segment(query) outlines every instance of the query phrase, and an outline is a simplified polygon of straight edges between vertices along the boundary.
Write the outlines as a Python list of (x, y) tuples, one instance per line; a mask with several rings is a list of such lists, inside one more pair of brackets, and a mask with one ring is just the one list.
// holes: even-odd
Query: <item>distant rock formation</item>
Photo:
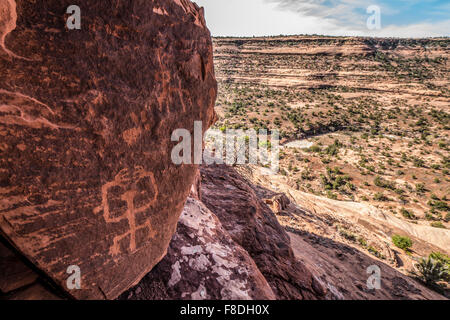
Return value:
[[(196, 174), (196, 166), (175, 166), (170, 159), (172, 146), (171, 135), (177, 127), (193, 131), (194, 121), (202, 121), (204, 131), (215, 121), (214, 106), (217, 90), (214, 74), (211, 37), (205, 23), (202, 10), (187, 0), (163, 1), (81, 1), (81, 30), (70, 30), (66, 27), (67, 9), (73, 2), (64, 0), (0, 0), (0, 182), (0, 233), (30, 262), (75, 299), (113, 299), (138, 282), (164, 257)], [(81, 268), (81, 290), (66, 290), (67, 268), (73, 264)]]

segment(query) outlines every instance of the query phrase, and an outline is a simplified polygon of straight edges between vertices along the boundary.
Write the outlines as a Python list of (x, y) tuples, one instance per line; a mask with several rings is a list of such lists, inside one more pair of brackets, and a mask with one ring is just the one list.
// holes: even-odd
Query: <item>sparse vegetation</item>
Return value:
[(408, 237), (398, 235), (394, 235), (392, 238), (394, 245), (403, 250), (407, 252), (408, 251), (409, 251), (413, 244), (412, 240)]
[(433, 222), (432, 221), (431, 226), (437, 228), (446, 229), (445, 225), (441, 222), (439, 221), (435, 221), (437, 222)]
[(425, 283), (430, 286), (437, 286), (440, 281), (448, 281), (449, 273), (448, 267), (440, 260), (434, 259), (431, 256), (426, 259), (422, 258), (419, 263), (415, 264), (415, 270), (412, 271), (412, 274)]
[(415, 220), (416, 218), (416, 216), (412, 212), (407, 210), (404, 208), (403, 207), (400, 211), (400, 212), (402, 215), (404, 217), (411, 220)]
[[(216, 128), (233, 128), (237, 127), (272, 130), (279, 129), (281, 138), (280, 173), (284, 183), (296, 190), (339, 201), (354, 201), (375, 207), (384, 214), (393, 215), (411, 225), (439, 228), (450, 228), (450, 205), (448, 199), (450, 164), (450, 145), (448, 139), (450, 127), (450, 83), (441, 80), (448, 78), (449, 60), (445, 53), (450, 45), (450, 40), (426, 40), (427, 52), (417, 51), (412, 42), (424, 49), (425, 43), (402, 41), (401, 54), (396, 45), (390, 49), (380, 49), (383, 42), (391, 43), (395, 40), (371, 40), (372, 56), (357, 50), (343, 56), (327, 51), (326, 55), (297, 54), (306, 48), (322, 51), (337, 43), (345, 48), (348, 40), (314, 37), (274, 38), (264, 39), (216, 39), (216, 71), (219, 77), (219, 97), (216, 109), (219, 119)], [(345, 239), (374, 255), (385, 253), (383, 247), (362, 234), (341, 228), (337, 232)], [(413, 243), (409, 237), (393, 236), (393, 244), (412, 256), (416, 255), (411, 250)], [(282, 59), (277, 55), (283, 51)]]

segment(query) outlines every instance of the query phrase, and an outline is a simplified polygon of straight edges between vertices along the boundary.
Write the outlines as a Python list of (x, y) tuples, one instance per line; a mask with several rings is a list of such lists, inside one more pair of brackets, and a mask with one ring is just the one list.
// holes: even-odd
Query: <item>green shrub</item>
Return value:
[(433, 214), (431, 213), (426, 213), (425, 218), (425, 219), (429, 221), (433, 221), (437, 219), (433, 216)]
[(450, 213), (447, 213), (444, 219), (445, 222), (450, 222)]
[(327, 190), (327, 196), (329, 199), (336, 200), (338, 199), (338, 196), (336, 194), (329, 190), (328, 192)]
[(435, 170), (440, 170), (441, 168), (442, 167), (438, 164), (435, 164), (431, 165), (431, 168)]
[(428, 285), (436, 286), (438, 282), (442, 281), (446, 281), (448, 278), (448, 268), (440, 261), (434, 259), (430, 257), (427, 259), (421, 259), (419, 263), (415, 265), (415, 270), (411, 273), (424, 282)]
[[(439, 261), (445, 265), (448, 269), (450, 269), (450, 258), (448, 255), (438, 252), (432, 252), (429, 257), (435, 260)], [(450, 271), (450, 270), (448, 270), (446, 271)]]
[(374, 247), (370, 245), (366, 247), (368, 251), (368, 252), (377, 257), (380, 259), (386, 259), (384, 255), (381, 253)]
[(355, 242), (356, 240), (356, 236), (350, 232), (344, 229), (340, 229), (339, 232), (340, 235), (346, 239), (350, 241)]
[(432, 222), (431, 225), (433, 227), (437, 228), (446, 229), (446, 227), (441, 223), (443, 222), (437, 221), (436, 222)]
[(409, 211), (404, 208), (403, 207), (400, 211), (400, 212), (404, 217), (408, 219), (413, 220), (417, 219), (418, 218), (414, 215), (415, 214)]
[(429, 201), (428, 204), (430, 206), (436, 210), (443, 211), (445, 211), (450, 212), (450, 207), (446, 202), (442, 201)]
[(367, 247), (367, 241), (363, 238), (362, 237), (358, 238), (358, 240), (359, 244), (363, 247)]
[(377, 176), (374, 180), (374, 184), (379, 187), (387, 189), (394, 190), (396, 189), (396, 185), (395, 182), (391, 182), (384, 179), (380, 176)]
[(333, 190), (342, 191), (342, 187), (346, 185), (349, 190), (350, 191), (354, 191), (354, 189), (356, 189), (352, 184), (348, 185), (348, 184), (351, 179), (348, 175), (343, 175), (343, 174), (338, 167), (332, 168), (327, 167), (327, 173), (326, 175), (322, 174), (320, 175), (322, 182), (322, 184), (325, 190)]
[(374, 200), (377, 201), (387, 201), (390, 199), (382, 193), (378, 192), (374, 195)]
[(339, 152), (339, 150), (343, 145), (336, 139), (333, 144), (327, 147), (325, 151), (328, 155), (332, 156), (336, 156)]
[(426, 192), (426, 189), (424, 184), (422, 183), (420, 183), (416, 185), (416, 192), (418, 193), (422, 193)]
[(305, 150), (308, 152), (319, 153), (321, 152), (321, 147), (317, 145), (313, 145), (313, 146)]
[(410, 238), (401, 236), (399, 235), (394, 235), (392, 238), (394, 245), (401, 249), (405, 251), (409, 251), (413, 244), (412, 240)]
[(422, 168), (420, 167), (425, 167), (425, 163), (424, 160), (423, 160), (419, 158), (414, 158), (413, 161), (414, 166), (418, 167)]

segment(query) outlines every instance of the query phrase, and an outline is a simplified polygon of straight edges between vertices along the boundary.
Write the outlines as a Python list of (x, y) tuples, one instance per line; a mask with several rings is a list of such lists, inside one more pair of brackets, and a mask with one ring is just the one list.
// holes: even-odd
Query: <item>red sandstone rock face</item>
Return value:
[(169, 158), (174, 144), (170, 140), (173, 130), (184, 127), (192, 132), (194, 121), (203, 121), (204, 130), (213, 123), (215, 117), (213, 108), (217, 89), (214, 77), (210, 34), (205, 25), (202, 10), (187, 0), (162, 1), (81, 1), (81, 30), (67, 30), (65, 10), (73, 1), (49, 0), (27, 1), (0, 0), (0, 227), (2, 234), (38, 268), (47, 274), (60, 286), (66, 288), (67, 267), (75, 264), (81, 268), (81, 290), (67, 291), (74, 297), (82, 299), (114, 298), (141, 279), (164, 256), (191, 187), (196, 171), (194, 166), (174, 166)]
[(261, 300), (276, 299), (271, 288), (248, 253), (234, 241), (222, 226), (218, 218), (199, 201), (189, 197), (179, 221), (176, 233), (170, 245), (167, 256), (143, 279), (139, 285), (122, 295), (120, 299), (142, 300), (155, 299), (196, 300), (249, 300), (254, 299)]
[(248, 182), (232, 168), (224, 165), (201, 167), (201, 178), (200, 199), (219, 219), (225, 230), (230, 234), (234, 241), (244, 248), (253, 259), (261, 272), (272, 288), (278, 299), (305, 299), (309, 300), (324, 299), (327, 291), (324, 287), (302, 263), (296, 259), (292, 250), (289, 237), (280, 225), (271, 209), (257, 195)]

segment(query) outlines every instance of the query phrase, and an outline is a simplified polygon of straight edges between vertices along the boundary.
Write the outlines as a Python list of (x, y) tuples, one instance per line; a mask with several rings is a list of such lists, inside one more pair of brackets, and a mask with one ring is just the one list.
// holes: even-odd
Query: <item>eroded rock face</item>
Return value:
[(66, 29), (67, 9), (73, 1), (50, 0), (26, 1), (0, 0), (0, 228), (3, 235), (38, 268), (51, 277), (57, 284), (66, 289), (67, 267), (78, 265), (81, 271), (81, 290), (67, 291), (74, 297), (82, 299), (114, 298), (136, 283), (161, 260), (175, 231), (178, 219), (190, 190), (196, 171), (194, 166), (174, 166), (170, 158), (172, 148), (171, 135), (176, 128), (185, 128), (193, 132), (194, 121), (203, 121), (204, 130), (213, 123), (215, 117), (213, 107), (217, 90), (214, 76), (210, 35), (205, 25), (202, 10), (187, 0), (163, 1), (81, 1), (81, 30)]
[(200, 198), (207, 208), (217, 216), (225, 229), (230, 234), (234, 241), (243, 247), (253, 259), (278, 299), (305, 299), (309, 300), (324, 299), (327, 291), (323, 285), (308, 269), (305, 265), (296, 259), (292, 250), (289, 237), (277, 220), (273, 212), (255, 192), (247, 181), (237, 172), (232, 168), (225, 165), (217, 165), (215, 166), (201, 167), (201, 179)]
[(144, 300), (152, 299), (199, 300), (261, 300), (276, 299), (271, 288), (248, 253), (234, 241), (222, 226), (218, 218), (199, 201), (189, 197), (179, 221), (177, 231), (171, 243), (166, 256), (143, 280), (139, 285), (122, 295), (119, 299)]
[(201, 166), (199, 181), (195, 183), (185, 207), (177, 229), (166, 256), (138, 285), (122, 295), (120, 299), (316, 299), (327, 298), (328, 291), (323, 283), (311, 273), (309, 269), (294, 256), (289, 237), (278, 222), (274, 213), (255, 192), (250, 184), (234, 169), (225, 165)]

